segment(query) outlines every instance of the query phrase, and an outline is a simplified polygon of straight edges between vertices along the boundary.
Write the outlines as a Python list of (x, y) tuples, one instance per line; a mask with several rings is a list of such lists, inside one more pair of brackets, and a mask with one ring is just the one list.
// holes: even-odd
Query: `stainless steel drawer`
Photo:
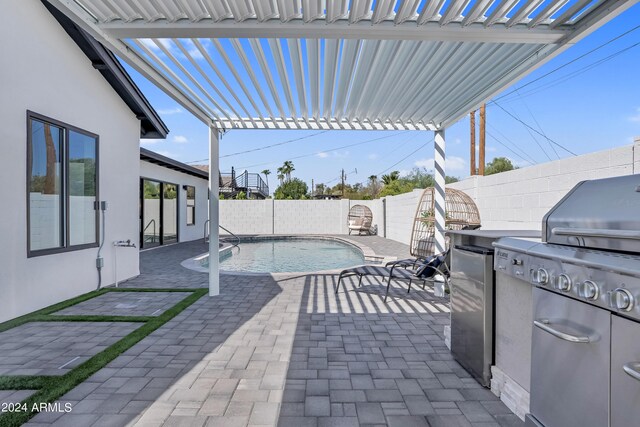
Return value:
[(530, 405), (532, 413), (544, 427), (600, 427), (607, 426), (609, 422), (609, 404), (610, 328), (610, 313), (606, 311), (542, 289), (534, 288), (534, 323), (532, 341), (531, 399)]

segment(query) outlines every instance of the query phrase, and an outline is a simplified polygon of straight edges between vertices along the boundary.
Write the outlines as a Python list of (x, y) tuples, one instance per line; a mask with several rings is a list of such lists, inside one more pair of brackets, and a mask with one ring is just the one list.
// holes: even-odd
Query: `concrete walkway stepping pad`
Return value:
[(30, 322), (0, 333), (0, 375), (63, 375), (69, 371), (139, 327), (142, 323), (118, 322)]
[(54, 313), (56, 315), (94, 315), (117, 316), (159, 316), (185, 298), (191, 294), (188, 292), (109, 292)]

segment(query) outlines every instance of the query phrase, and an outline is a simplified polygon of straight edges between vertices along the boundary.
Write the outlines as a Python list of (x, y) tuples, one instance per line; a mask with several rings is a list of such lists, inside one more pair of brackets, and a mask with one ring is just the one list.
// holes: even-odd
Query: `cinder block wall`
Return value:
[(464, 191), (474, 199), (479, 207), (483, 229), (540, 229), (543, 216), (579, 181), (640, 173), (640, 139), (637, 138), (634, 145), (617, 148), (564, 159), (493, 175), (471, 177), (449, 186)]
[(234, 233), (239, 234), (348, 234), (347, 217), (350, 207), (356, 204), (366, 205), (371, 209), (374, 217), (373, 224), (377, 225), (380, 235), (384, 227), (384, 216), (381, 200), (358, 201), (344, 200), (220, 200), (220, 224)]

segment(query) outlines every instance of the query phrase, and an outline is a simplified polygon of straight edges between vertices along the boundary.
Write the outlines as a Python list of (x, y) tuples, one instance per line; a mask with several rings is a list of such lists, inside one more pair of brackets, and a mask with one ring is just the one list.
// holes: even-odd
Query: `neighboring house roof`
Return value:
[(170, 131), (112, 52), (106, 48), (83, 30), (79, 28), (65, 15), (45, 0), (41, 0), (44, 5), (88, 58), (95, 69), (99, 71), (116, 92), (141, 122), (140, 133), (140, 138), (165, 138)]
[(193, 176), (207, 180), (208, 180), (208, 174), (209, 173), (195, 167), (188, 165), (146, 149), (140, 147), (140, 159), (144, 161), (155, 164)]

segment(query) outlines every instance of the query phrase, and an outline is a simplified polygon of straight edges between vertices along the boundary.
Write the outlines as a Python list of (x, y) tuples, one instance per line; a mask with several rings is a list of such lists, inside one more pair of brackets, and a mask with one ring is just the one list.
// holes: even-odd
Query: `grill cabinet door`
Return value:
[(486, 387), (490, 385), (490, 368), (493, 363), (493, 251), (481, 248), (459, 247), (455, 246), (452, 253), (450, 288), (451, 322), (451, 350), (456, 360)]
[(611, 427), (624, 427), (640, 425), (640, 324), (614, 315), (612, 319), (611, 380)]
[[(531, 412), (541, 424), (547, 427), (600, 427), (607, 426), (609, 421), (609, 402), (610, 330), (611, 316), (609, 312), (546, 290), (534, 288), (534, 323), (532, 341), (532, 359), (530, 405)], [(579, 342), (587, 338), (589, 342)]]

